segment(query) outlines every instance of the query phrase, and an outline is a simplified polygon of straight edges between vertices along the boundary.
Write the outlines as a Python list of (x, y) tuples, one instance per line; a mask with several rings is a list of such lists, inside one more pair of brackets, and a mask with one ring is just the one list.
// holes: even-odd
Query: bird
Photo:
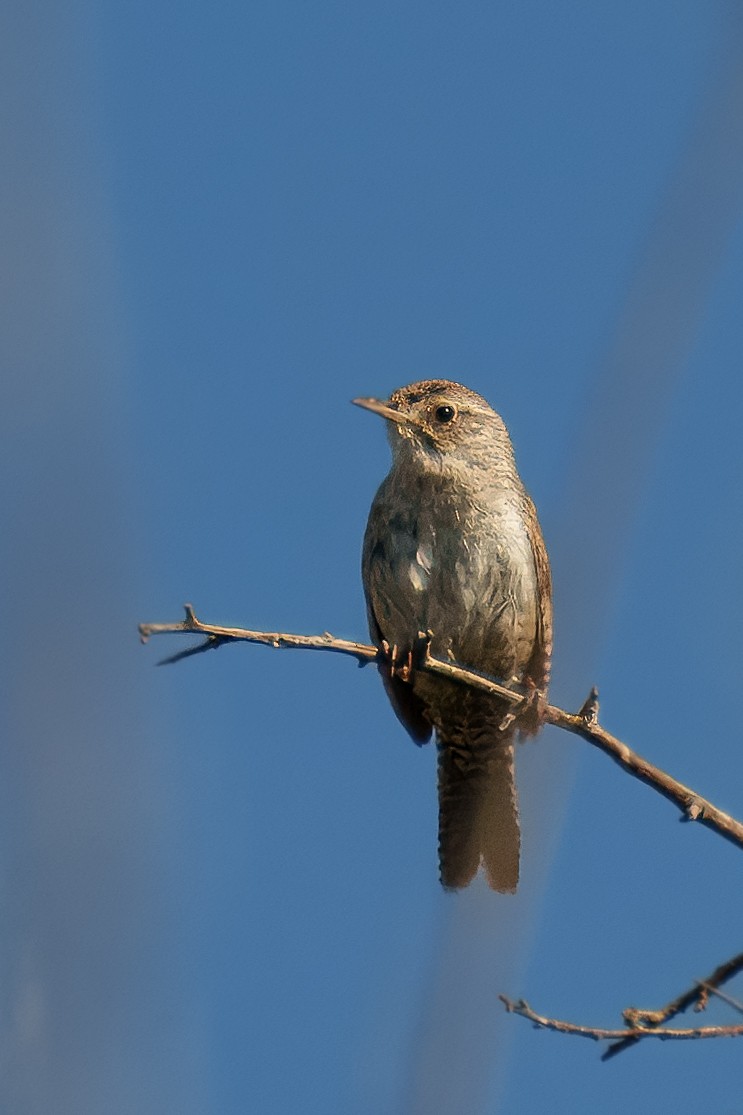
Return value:
[[(520, 478), (506, 424), (481, 395), (456, 382), (432, 378), (399, 388), (387, 400), (356, 398), (353, 402), (385, 419), (392, 452), (392, 466), (373, 500), (363, 541), (362, 576), (371, 639), (379, 651), (380, 672), (394, 711), (416, 744), (425, 744), (434, 733), (438, 752), (439, 872), (443, 888), (453, 891), (468, 885), (482, 866), (490, 888), (503, 893), (515, 892), (519, 881), (520, 831), (514, 763), (516, 738), (536, 734), (547, 694), (552, 648), (552, 594), (550, 564), (535, 508)], [(421, 632), (427, 632), (431, 655), (515, 686), (527, 696), (524, 715), (510, 716), (508, 702), (414, 666), (414, 651)]]

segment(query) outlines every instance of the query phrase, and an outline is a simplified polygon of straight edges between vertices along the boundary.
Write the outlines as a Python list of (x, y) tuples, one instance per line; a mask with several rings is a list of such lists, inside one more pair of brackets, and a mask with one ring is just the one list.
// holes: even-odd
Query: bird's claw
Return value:
[(516, 714), (518, 721), (520, 733), (524, 737), (535, 734), (541, 727), (544, 721), (545, 712), (547, 705), (547, 700), (545, 692), (537, 686), (533, 679), (527, 676), (521, 682), (524, 693), (524, 699)]
[[(390, 676), (406, 683), (411, 681), (414, 672), (414, 668), (419, 656), (420, 637), (415, 646), (405, 650), (397, 644), (391, 644), (386, 640), (382, 640), (381, 649), (386, 660)], [(426, 637), (425, 645), (428, 646), (428, 638)]]

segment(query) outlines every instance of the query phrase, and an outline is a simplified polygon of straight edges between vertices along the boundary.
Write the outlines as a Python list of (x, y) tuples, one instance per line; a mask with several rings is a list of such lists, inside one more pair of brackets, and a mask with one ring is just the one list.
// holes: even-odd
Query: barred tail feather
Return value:
[(487, 745), (481, 743), (475, 751), (462, 747), (461, 740), (451, 744), (445, 737), (438, 739), (439, 834), (439, 857), (441, 882), (447, 889), (468, 886), (482, 863), (489, 885), (498, 892), (514, 892), (517, 888), (519, 873), (520, 837), (514, 766), (514, 737), (510, 734)]

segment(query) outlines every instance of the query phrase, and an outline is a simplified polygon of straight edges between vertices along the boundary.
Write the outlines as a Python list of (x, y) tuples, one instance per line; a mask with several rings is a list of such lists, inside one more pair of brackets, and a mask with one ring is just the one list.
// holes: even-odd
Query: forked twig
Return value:
[(652, 1010), (633, 1008), (626, 1008), (623, 1012), (623, 1017), (629, 1028), (628, 1033), (608, 1047), (602, 1058), (608, 1060), (637, 1042), (639, 1035), (634, 1031), (641, 1030), (643, 1036), (648, 1029), (660, 1027), (669, 1020), (691, 1007), (696, 1011), (704, 1010), (709, 1000), (709, 994), (714, 993), (738, 1009), (740, 1005), (718, 990), (721, 986), (743, 970), (743, 952), (718, 966), (705, 980), (698, 980), (689, 988), (660, 1009)]
[(525, 1000), (512, 1001), (503, 995), (498, 995), (508, 1012), (517, 1014), (529, 1020), (538, 1028), (588, 1038), (595, 1041), (609, 1040), (615, 1042), (602, 1056), (602, 1060), (607, 1060), (618, 1052), (629, 1045), (648, 1038), (663, 1040), (686, 1040), (743, 1036), (743, 1024), (724, 1026), (677, 1028), (654, 1026), (640, 1026), (617, 1029), (607, 1029), (581, 1025), (542, 1015), (533, 1010)]
[(693, 986), (658, 1010), (628, 1008), (622, 1011), (626, 1028), (609, 1029), (580, 1025), (538, 1014), (525, 1000), (512, 1001), (503, 995), (499, 996), (508, 1011), (530, 1020), (536, 1027), (562, 1033), (585, 1037), (597, 1041), (606, 1040), (612, 1042), (602, 1055), (602, 1060), (608, 1060), (624, 1050), (644, 1039), (679, 1040), (743, 1036), (743, 1024), (702, 1027), (669, 1027), (663, 1024), (692, 1006), (697, 1012), (706, 1008), (710, 993), (716, 994), (739, 1010), (743, 1009), (739, 1003), (718, 991), (719, 986), (743, 970), (743, 952), (714, 969), (708, 979), (696, 981)]

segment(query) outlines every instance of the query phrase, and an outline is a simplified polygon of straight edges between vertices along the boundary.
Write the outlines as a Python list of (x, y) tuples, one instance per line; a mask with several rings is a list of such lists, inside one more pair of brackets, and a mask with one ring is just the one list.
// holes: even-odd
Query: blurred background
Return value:
[[(743, 350), (743, 26), (738, 5), (706, 0), (362, 4), (254, 0), (253, 4), (8, 0), (0, 28), (3, 407), (0, 411), (3, 601), (0, 811), (0, 1106), (14, 1113), (405, 1113), (672, 1110), (699, 1096), (716, 1112), (739, 1111), (741, 1048), (737, 1042), (648, 1043), (602, 1065), (596, 1044), (537, 1031), (501, 1009), (499, 991), (584, 1025), (619, 1026), (623, 1006), (659, 1007), (743, 946), (742, 855), (574, 738), (550, 730), (518, 753), (525, 847), (520, 894), (496, 896), (479, 883), (455, 896), (437, 886), (435, 751), (415, 748), (395, 720), (375, 674), (338, 657), (234, 646), (157, 671), (157, 659), (182, 647), (176, 638), (139, 646), (136, 622), (178, 620), (187, 599), (206, 622), (366, 638), (358, 554), (370, 501), (389, 464), (382, 424), (347, 404), (425, 376), (456, 378), (485, 395), (509, 423), (523, 477), (538, 505), (557, 581), (554, 701), (575, 710), (596, 682), (605, 724), (646, 756), (739, 817), (743, 814), (743, 759), (740, 744)], [(740, 1021), (718, 1003), (707, 1021)]]

